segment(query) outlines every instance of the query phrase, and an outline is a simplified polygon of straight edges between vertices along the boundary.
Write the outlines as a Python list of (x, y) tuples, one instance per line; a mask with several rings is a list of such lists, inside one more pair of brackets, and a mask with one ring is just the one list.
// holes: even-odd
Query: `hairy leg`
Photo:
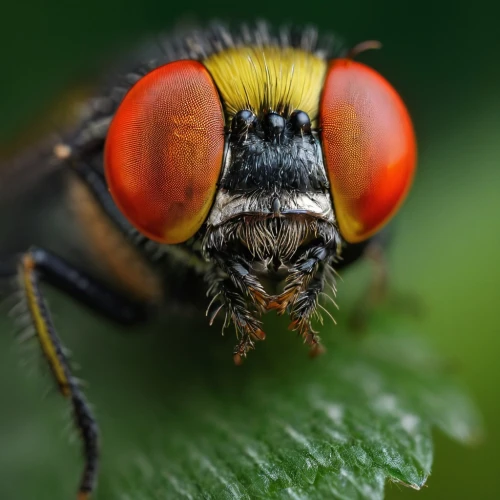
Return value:
[(268, 301), (268, 296), (256, 277), (250, 271), (250, 265), (240, 257), (218, 253), (211, 256), (216, 266), (208, 275), (207, 279), (209, 283), (208, 295), (213, 297), (207, 312), (208, 316), (215, 302), (219, 302), (210, 320), (211, 324), (219, 311), (225, 307), (226, 317), (224, 324), (224, 328), (228, 326), (231, 319), (234, 323), (239, 341), (233, 352), (235, 364), (240, 364), (249, 350), (254, 348), (254, 341), (265, 339), (265, 333), (261, 330), (262, 324), (258, 318), (266, 308)]
[(41, 282), (47, 282), (100, 313), (120, 323), (133, 323), (145, 318), (145, 310), (142, 306), (135, 304), (111, 291), (91, 277), (73, 267), (62, 259), (40, 248), (33, 248), (24, 254), (19, 262), (18, 274), (20, 290), (34, 330), (33, 335), (38, 341), (47, 364), (62, 396), (70, 402), (75, 425), (79, 432), (83, 447), (84, 463), (83, 471), (78, 490), (78, 500), (87, 500), (95, 487), (98, 469), (99, 447), (99, 435), (97, 423), (78, 381), (74, 376), (64, 346), (57, 333), (41, 288)]
[(333, 258), (334, 252), (329, 248), (319, 244), (307, 250), (299, 259), (290, 271), (283, 291), (271, 305), (270, 307), (277, 310), (280, 315), (288, 310), (291, 320), (289, 328), (299, 333), (307, 344), (311, 346), (311, 354), (316, 355), (322, 351), (319, 338), (311, 325), (311, 321), (315, 314), (321, 317), (317, 310), (319, 305), (319, 297), (325, 287), (326, 282), (329, 281), (335, 294), (334, 276), (329, 267), (330, 262)]

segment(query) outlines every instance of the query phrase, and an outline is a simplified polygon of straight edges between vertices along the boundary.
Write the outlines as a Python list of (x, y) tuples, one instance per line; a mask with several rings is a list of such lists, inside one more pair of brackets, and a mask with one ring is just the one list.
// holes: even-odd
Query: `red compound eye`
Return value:
[(206, 219), (215, 195), (216, 185), (222, 166), (224, 143), (224, 117), (218, 93), (213, 81), (205, 67), (197, 61), (183, 60), (167, 64), (154, 70), (143, 77), (131, 88), (118, 108), (110, 126), (106, 143), (104, 161), (107, 180), (113, 199), (128, 220), (140, 231), (152, 239), (167, 244), (184, 242), (196, 233)]
[(376, 71), (360, 63), (347, 59), (332, 60), (327, 74), (320, 106), (320, 126), (322, 130), (322, 146), (337, 218), (342, 236), (349, 242), (356, 243), (366, 239), (382, 227), (395, 213), (407, 194), (413, 178), (416, 162), (416, 147), (413, 127), (406, 108), (394, 88)]

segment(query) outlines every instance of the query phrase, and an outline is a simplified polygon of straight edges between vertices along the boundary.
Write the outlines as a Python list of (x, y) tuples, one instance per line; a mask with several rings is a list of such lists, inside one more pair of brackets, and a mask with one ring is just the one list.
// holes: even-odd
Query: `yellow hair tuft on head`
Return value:
[(246, 109), (253, 111), (258, 117), (270, 111), (276, 112), (288, 118), (294, 110), (302, 110), (308, 114), (314, 127), (317, 119), (319, 103), (328, 63), (323, 59), (302, 49), (289, 47), (269, 46), (241, 46), (223, 50), (208, 57), (203, 62), (211, 74), (221, 95), (229, 122), (238, 111)]

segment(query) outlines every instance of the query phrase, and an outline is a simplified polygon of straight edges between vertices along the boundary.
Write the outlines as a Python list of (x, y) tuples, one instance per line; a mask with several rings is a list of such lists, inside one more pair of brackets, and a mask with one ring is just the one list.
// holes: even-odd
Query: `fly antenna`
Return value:
[(377, 49), (382, 49), (382, 42), (375, 40), (366, 40), (368, 41), (361, 42), (357, 44), (349, 50), (346, 56), (347, 59), (353, 59), (359, 55), (359, 54), (368, 50)]

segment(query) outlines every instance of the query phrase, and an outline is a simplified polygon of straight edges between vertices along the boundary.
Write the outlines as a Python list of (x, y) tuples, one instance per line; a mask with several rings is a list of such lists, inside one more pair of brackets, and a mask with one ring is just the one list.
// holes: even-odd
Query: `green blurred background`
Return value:
[[(3, 7), (0, 35), (0, 141), (7, 143), (39, 116), (60, 93), (75, 83), (91, 79), (115, 55), (152, 33), (168, 29), (179, 20), (203, 21), (212, 18), (234, 21), (264, 18), (274, 23), (288, 22), (313, 23), (323, 30), (337, 32), (351, 45), (370, 38), (383, 41), (384, 50), (363, 55), (362, 59), (377, 68), (399, 89), (413, 115), (419, 142), (419, 170), (412, 194), (397, 219), (398, 234), (390, 254), (396, 287), (419, 294), (426, 309), (418, 328), (441, 353), (450, 358), (456, 371), (477, 402), (485, 419), (486, 436), (484, 442), (475, 448), (464, 448), (436, 434), (434, 468), (427, 487), (419, 493), (389, 484), (387, 498), (500, 498), (499, 453), (500, 322), (498, 318), (500, 270), (497, 259), (500, 251), (500, 79), (498, 21), (500, 8), (492, 2), (370, 2), (363, 0), (352, 2), (234, 2), (104, 1), (66, 2), (48, 0), (44, 2), (24, 1)], [(57, 485), (57, 478), (48, 478), (40, 464), (50, 460), (71, 488), (78, 466), (60, 431), (65, 405), (39, 397), (48, 385), (36, 376), (24, 377), (25, 367), (15, 359), (18, 353), (7, 333), (0, 338), (0, 500), (27, 500), (35, 485)], [(117, 401), (126, 388), (142, 382), (128, 368), (107, 378), (107, 362), (99, 353), (112, 353), (111, 363), (139, 364), (140, 339), (123, 349), (119, 339), (100, 336), (98, 322), (57, 294), (52, 301), (62, 324), (90, 324), (88, 337), (65, 335), (95, 392), (98, 406), (106, 405), (96, 386), (115, 383)], [(20, 221), (5, 212), (0, 215), (0, 244), (10, 249), (22, 246), (29, 238)], [(57, 210), (48, 214), (35, 213), (39, 224), (60, 228)], [(154, 376), (162, 377), (161, 354), (150, 361), (159, 363)], [(362, 270), (350, 274), (354, 283), (363, 277)], [(34, 498), (50, 498), (39, 491)], [(153, 340), (147, 337), (150, 353)], [(95, 363), (97, 372), (87, 369)], [(1, 323), (1, 334), (8, 331)]]

